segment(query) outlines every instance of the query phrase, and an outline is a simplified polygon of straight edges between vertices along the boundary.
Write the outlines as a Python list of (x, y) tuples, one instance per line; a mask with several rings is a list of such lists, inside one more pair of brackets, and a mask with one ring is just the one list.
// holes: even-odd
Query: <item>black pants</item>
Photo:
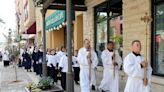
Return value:
[(57, 72), (55, 71), (55, 67), (49, 67), (49, 76), (55, 81), (53, 82), (57, 82)]
[(21, 67), (22, 67), (22, 63), (20, 57), (19, 60), (18, 66)]
[(10, 66), (9, 65), (9, 61), (5, 60), (4, 61), (4, 67)]
[(62, 76), (61, 81), (61, 85), (64, 90), (66, 90), (66, 73), (64, 72), (62, 72), (61, 75)]
[(37, 70), (37, 66), (36, 61), (34, 61), (33, 66), (33, 71), (36, 72)]
[(51, 67), (47, 66), (47, 73), (49, 77), (50, 75), (50, 68)]
[(39, 75), (41, 76), (42, 74), (42, 63), (37, 64), (38, 68), (37, 66), (38, 69), (37, 70)]
[(77, 82), (79, 81), (79, 77), (80, 69), (79, 67), (73, 67), (74, 71), (74, 81)]

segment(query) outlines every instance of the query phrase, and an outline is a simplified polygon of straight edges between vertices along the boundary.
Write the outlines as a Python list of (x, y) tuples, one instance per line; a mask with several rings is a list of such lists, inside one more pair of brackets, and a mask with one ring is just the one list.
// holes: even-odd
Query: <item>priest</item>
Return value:
[[(81, 92), (90, 92), (91, 86), (96, 83), (95, 69), (98, 63), (97, 55), (96, 55), (95, 51), (91, 49), (90, 45), (90, 41), (87, 39), (85, 39), (84, 42), (84, 47), (83, 47), (79, 50), (78, 57), (78, 62), (80, 65), (80, 80)], [(94, 79), (94, 83), (93, 81)]]

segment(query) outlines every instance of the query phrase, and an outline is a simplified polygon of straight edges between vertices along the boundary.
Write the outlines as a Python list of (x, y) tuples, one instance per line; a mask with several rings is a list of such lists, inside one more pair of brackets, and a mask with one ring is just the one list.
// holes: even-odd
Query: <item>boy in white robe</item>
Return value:
[(66, 90), (66, 74), (68, 71), (68, 59), (67, 55), (63, 55), (60, 60), (59, 64), (61, 75), (61, 85), (64, 90)]
[(84, 42), (84, 47), (83, 47), (79, 50), (78, 57), (78, 61), (80, 65), (80, 80), (81, 92), (90, 92), (90, 89), (91, 85), (95, 84), (96, 82), (95, 69), (98, 63), (97, 55), (96, 55), (95, 51), (90, 48), (90, 41), (87, 39), (85, 39)]
[(58, 60), (58, 65), (59, 63), (61, 60), (60, 61), (61, 57), (62, 57), (66, 55), (66, 48), (65, 47), (61, 47), (61, 52), (60, 50), (57, 54)]
[[(57, 56), (57, 63), (58, 71), (60, 67), (58, 66), (61, 60), (60, 59), (64, 56), (66, 55), (66, 48), (62, 46), (60, 51), (56, 53), (58, 54), (56, 54)], [(57, 75), (59, 81), (60, 79), (61, 81), (61, 76), (60, 71)]]
[[(124, 64), (123, 67), (125, 72), (128, 76), (128, 78), (124, 92), (150, 92), (151, 77), (152, 69), (150, 65), (147, 61), (146, 62), (144, 58), (141, 54), (140, 56), (141, 46), (141, 44), (139, 40), (134, 40), (132, 43), (132, 52), (131, 52), (126, 56), (124, 60)], [(147, 71), (147, 77), (145, 81), (144, 76), (144, 68), (148, 69), (147, 70), (146, 73)]]
[(99, 87), (100, 90), (102, 90), (102, 92), (119, 92), (119, 71), (122, 61), (122, 60), (117, 50), (114, 50), (114, 42), (110, 41), (109, 41), (107, 45), (107, 49), (103, 51), (101, 56), (103, 64), (104, 69), (103, 72), (103, 78)]
[(79, 50), (75, 50), (74, 52), (74, 56), (72, 56), (73, 67), (74, 73), (74, 80), (77, 85), (79, 85), (79, 81), (78, 83), (79, 79), (80, 69), (80, 66), (77, 59), (78, 51)]
[(53, 54), (55, 54), (55, 50), (51, 49), (53, 50), (50, 50), (50, 54), (48, 56), (48, 60), (47, 65), (49, 68), (49, 75), (54, 81), (55, 82), (57, 83), (57, 72), (55, 71), (57, 67), (57, 56)]

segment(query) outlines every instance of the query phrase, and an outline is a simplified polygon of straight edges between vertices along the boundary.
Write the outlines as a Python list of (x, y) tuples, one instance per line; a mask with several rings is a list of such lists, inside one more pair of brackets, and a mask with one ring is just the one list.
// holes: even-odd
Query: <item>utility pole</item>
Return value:
[[(43, 77), (47, 77), (47, 70), (46, 57), (46, 38), (45, 25), (45, 17), (47, 9), (42, 8), (44, 9), (41, 10), (43, 22), (43, 58), (42, 67), (43, 73)], [(43, 4), (43, 6), (44, 6), (44, 5)]]
[(72, 66), (72, 16), (71, 18), (72, 10), (72, 0), (66, 0), (66, 7), (67, 21), (67, 47), (68, 53), (67, 51), (68, 55), (68, 65), (67, 80), (67, 90), (66, 88), (67, 92), (74, 92), (74, 80), (73, 79), (74, 75), (73, 77)]

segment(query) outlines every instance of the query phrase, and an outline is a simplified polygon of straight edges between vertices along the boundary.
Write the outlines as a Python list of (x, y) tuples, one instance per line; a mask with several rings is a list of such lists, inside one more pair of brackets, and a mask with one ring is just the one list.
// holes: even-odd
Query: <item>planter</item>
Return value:
[[(64, 92), (64, 90), (57, 86), (52, 86), (51, 89), (47, 89), (42, 91), (43, 92)], [(25, 88), (25, 92), (31, 92), (26, 86)]]

